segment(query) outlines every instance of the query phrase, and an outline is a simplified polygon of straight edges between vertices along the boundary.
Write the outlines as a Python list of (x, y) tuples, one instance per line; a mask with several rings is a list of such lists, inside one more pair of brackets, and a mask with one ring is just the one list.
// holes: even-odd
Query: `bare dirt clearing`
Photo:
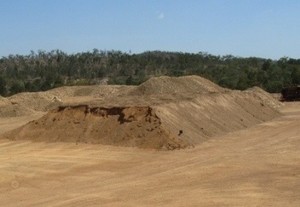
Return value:
[(169, 151), (143, 150), (139, 149), (98, 145), (66, 143), (48, 143), (24, 141), (16, 141), (0, 140), (0, 201), (2, 206), (279, 206), (293, 206), (298, 207), (300, 203), (300, 104), (296, 103), (288, 103), (282, 110), (283, 116), (244, 130), (213, 138), (192, 149)]

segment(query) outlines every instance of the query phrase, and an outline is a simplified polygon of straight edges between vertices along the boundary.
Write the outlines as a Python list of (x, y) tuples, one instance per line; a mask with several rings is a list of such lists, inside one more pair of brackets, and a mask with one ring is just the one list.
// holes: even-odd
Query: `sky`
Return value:
[(300, 58), (300, 0), (294, 0), (0, 0), (0, 57), (15, 54), (25, 55), (38, 50), (50, 51), (56, 49), (71, 53), (90, 51), (96, 48), (100, 50), (119, 50), (125, 52), (138, 53), (155, 50), (199, 53), (197, 52), (205, 52), (215, 55), (232, 55), (242, 57), (259, 57), (277, 59), (283, 57)]

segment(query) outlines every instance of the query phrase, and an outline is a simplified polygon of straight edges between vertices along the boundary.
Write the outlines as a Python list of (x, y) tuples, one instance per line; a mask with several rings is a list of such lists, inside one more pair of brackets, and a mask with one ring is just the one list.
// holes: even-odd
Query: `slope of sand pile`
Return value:
[[(42, 118), (6, 134), (5, 137), (13, 140), (18, 139), (27, 139), (39, 141), (49, 141), (53, 142), (60, 141), (89, 143), (161, 149), (174, 149), (186, 147), (201, 143), (210, 137), (245, 128), (271, 119), (279, 115), (277, 109), (281, 104), (269, 94), (261, 89), (253, 88), (246, 91), (234, 91), (223, 88), (205, 79), (195, 76), (177, 78), (161, 77), (151, 79), (137, 87), (115, 86), (99, 86), (65, 87), (52, 90), (44, 93), (38, 93), (37, 98), (30, 93), (32, 104), (27, 98), (26, 94), (20, 96), (16, 95), (18, 99), (31, 106), (31, 110), (47, 110), (48, 102), (53, 96), (63, 98), (59, 108), (51, 111)], [(36, 99), (39, 103), (33, 103)]]
[(211, 137), (234, 131), (243, 129), (265, 121), (270, 120), (280, 115), (280, 113), (273, 107), (263, 103), (259, 99), (253, 98), (252, 94), (246, 94), (243, 92), (237, 91), (233, 91), (228, 93), (222, 94), (204, 95), (195, 97), (192, 101), (181, 101), (177, 103), (172, 103), (162, 104), (156, 107), (155, 107), (157, 116), (161, 118), (162, 125), (170, 134), (175, 135), (181, 130), (183, 132), (180, 139), (191, 145), (200, 143)]

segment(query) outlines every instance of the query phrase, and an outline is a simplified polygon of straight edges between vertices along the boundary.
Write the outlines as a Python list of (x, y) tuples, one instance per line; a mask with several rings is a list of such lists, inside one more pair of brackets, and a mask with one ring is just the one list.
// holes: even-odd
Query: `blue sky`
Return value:
[(0, 56), (6, 56), (10, 54), (29, 54), (30, 50), (36, 51), (40, 49), (48, 51), (55, 49), (59, 49), (69, 53), (81, 52), (97, 48), (101, 50), (120, 50), (126, 52), (131, 51), (135, 53), (151, 50), (156, 50), (190, 52), (206, 52), (216, 55), (225, 55), (230, 54), (243, 57), (253, 56), (277, 59), (284, 56), (295, 58), (300, 58), (300, 0), (294, 0), (0, 0)]

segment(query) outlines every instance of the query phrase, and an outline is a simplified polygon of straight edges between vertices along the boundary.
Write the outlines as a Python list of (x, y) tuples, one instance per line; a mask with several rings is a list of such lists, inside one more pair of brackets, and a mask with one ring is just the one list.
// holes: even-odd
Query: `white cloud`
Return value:
[(163, 12), (160, 12), (157, 17), (160, 21), (161, 20), (165, 18), (165, 16)]

